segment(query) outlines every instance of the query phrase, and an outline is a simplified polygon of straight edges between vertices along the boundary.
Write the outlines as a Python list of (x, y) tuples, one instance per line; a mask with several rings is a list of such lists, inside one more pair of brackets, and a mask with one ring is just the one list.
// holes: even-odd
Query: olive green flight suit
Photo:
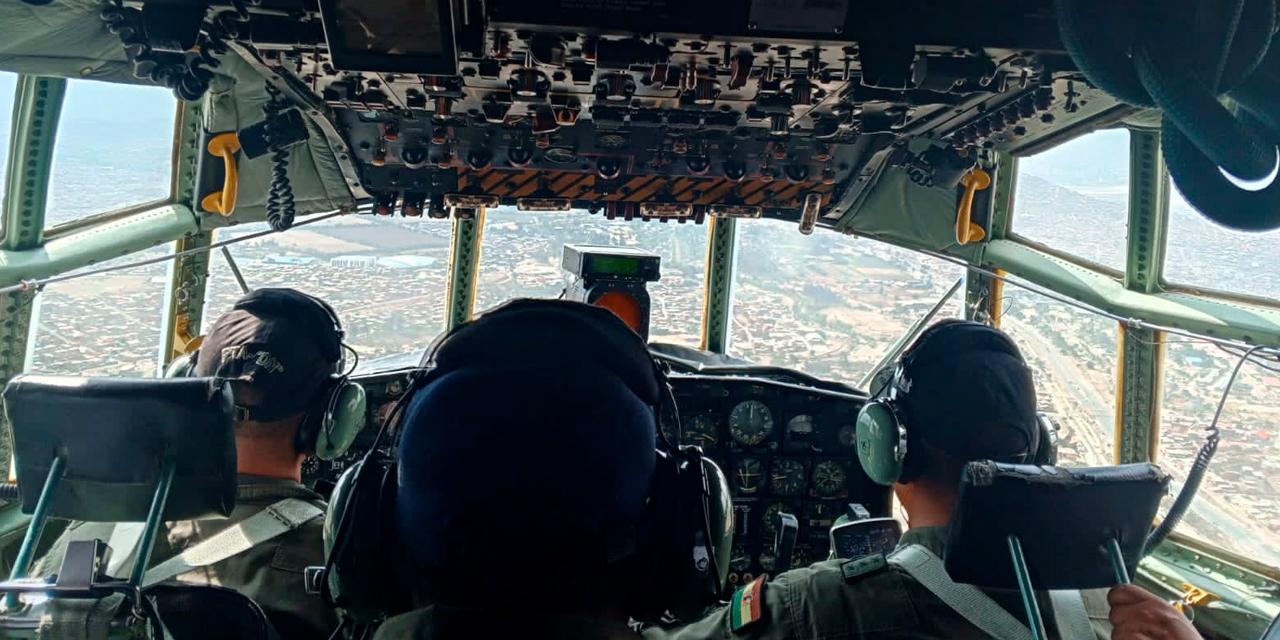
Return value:
[[(645, 640), (710, 640), (714, 639), (755, 640), (827, 640), (851, 638), (903, 638), (909, 640), (952, 638), (986, 640), (990, 637), (962, 617), (906, 572), (875, 555), (862, 559), (831, 560), (787, 572), (758, 587), (759, 609), (733, 609), (741, 604), (743, 587), (730, 605), (697, 622), (675, 628), (649, 628), (644, 631)], [(1086, 610), (1096, 637), (1109, 640), (1111, 629), (1105, 590), (1082, 591)], [(946, 534), (944, 527), (914, 527), (904, 533), (899, 545), (920, 544), (941, 558)], [(984, 590), (993, 600), (1025, 624), (1027, 614), (1017, 590)], [(1050, 603), (1044, 594), (1040, 594), (1041, 610), (1049, 638), (1058, 638)]]
[(530, 640), (642, 640), (626, 623), (604, 619), (539, 614), (503, 609), (499, 606), (493, 610), (464, 609), (440, 606), (433, 606), (388, 618), (376, 631), (373, 640), (502, 640), (507, 639)]
[[(188, 583), (217, 585), (235, 590), (253, 599), (263, 609), (283, 638), (315, 637), (325, 639), (339, 623), (338, 614), (325, 605), (321, 596), (306, 594), (304, 579), (305, 567), (324, 565), (323, 517), (318, 517), (295, 529), (280, 535), (226, 560), (179, 575), (176, 580)], [(229, 518), (169, 522), (156, 540), (149, 564), (153, 567), (229, 527), (286, 498), (299, 498), (324, 509), (325, 504), (320, 495), (289, 479), (239, 474), (236, 506)], [(58, 573), (69, 541), (97, 538), (108, 541), (115, 525), (109, 523), (73, 522), (32, 572), (32, 576), (48, 576)]]

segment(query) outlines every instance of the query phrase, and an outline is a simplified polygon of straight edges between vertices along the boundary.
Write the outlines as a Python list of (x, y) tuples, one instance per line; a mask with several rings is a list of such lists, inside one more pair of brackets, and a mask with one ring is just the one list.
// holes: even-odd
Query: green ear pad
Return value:
[(180, 355), (173, 359), (164, 371), (164, 378), (178, 378), (187, 377), (193, 367), (196, 354), (198, 351)]
[(872, 480), (882, 485), (891, 485), (899, 479), (902, 469), (902, 462), (898, 458), (900, 431), (897, 417), (889, 407), (880, 402), (870, 401), (860, 410), (856, 423), (856, 436), (858, 457), (863, 469)]
[(727, 577), (732, 556), (732, 545), (734, 530), (732, 496), (727, 477), (717, 464), (708, 458), (701, 458), (709, 490), (707, 515), (710, 526), (710, 541), (713, 547), (718, 572), (716, 588), (726, 584)]
[(358, 384), (343, 381), (340, 388), (334, 392), (337, 396), (334, 401), (332, 412), (332, 422), (327, 429), (322, 426), (316, 436), (315, 455), (322, 460), (330, 461), (342, 455), (350, 447), (365, 424), (367, 412), (367, 403), (364, 388)]

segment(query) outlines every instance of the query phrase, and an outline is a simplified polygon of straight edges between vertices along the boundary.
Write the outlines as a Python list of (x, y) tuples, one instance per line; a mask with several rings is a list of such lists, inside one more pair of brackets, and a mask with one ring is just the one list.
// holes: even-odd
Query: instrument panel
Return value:
[[(701, 375), (674, 373), (669, 376), (675, 394), (679, 420), (664, 406), (659, 425), (670, 442), (700, 446), (708, 457), (717, 462), (729, 478), (734, 507), (735, 535), (727, 588), (732, 589), (763, 574), (773, 574), (780, 568), (772, 550), (778, 512), (792, 513), (799, 522), (799, 534), (790, 565), (797, 568), (826, 558), (829, 552), (829, 530), (849, 502), (861, 503), (874, 517), (890, 515), (891, 489), (876, 484), (861, 470), (856, 457), (854, 425), (864, 399), (860, 396), (758, 377)], [(372, 446), (379, 427), (408, 386), (408, 370), (400, 370), (357, 377), (366, 390), (369, 408), (366, 425), (350, 450), (335, 461), (322, 461), (310, 456), (304, 464), (304, 483), (327, 495), (341, 473)]]
[(854, 423), (865, 398), (761, 378), (672, 374), (671, 378), (680, 418), (679, 425), (667, 411), (660, 422), (665, 435), (673, 442), (701, 446), (708, 457), (716, 461), (729, 477), (735, 513), (735, 542), (731, 560), (728, 589), (752, 580), (761, 574), (773, 574), (780, 568), (772, 550), (778, 512), (792, 513), (799, 521), (799, 537), (789, 566), (800, 567), (826, 558), (829, 552), (828, 530), (850, 502), (862, 503), (873, 516), (889, 516), (891, 489), (874, 483), (861, 469), (856, 458)]

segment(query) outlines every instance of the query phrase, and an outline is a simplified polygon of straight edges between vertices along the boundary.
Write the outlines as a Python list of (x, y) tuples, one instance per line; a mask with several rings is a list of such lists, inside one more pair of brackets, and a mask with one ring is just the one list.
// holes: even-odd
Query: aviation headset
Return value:
[[(295, 289), (256, 289), (236, 302), (232, 308), (270, 317), (293, 320), (298, 330), (308, 333), (318, 347), (322, 358), (333, 365), (333, 369), (317, 393), (317, 399), (307, 412), (299, 428), (295, 442), (296, 449), (327, 461), (335, 459), (345, 453), (363, 427), (366, 416), (366, 397), (363, 387), (349, 381), (344, 352), (348, 347), (342, 342), (345, 335), (335, 311), (323, 301)], [(168, 367), (165, 377), (189, 377), (195, 374), (200, 349), (175, 359)]]
[[(899, 398), (909, 385), (910, 376), (916, 371), (964, 352), (982, 351), (1007, 354), (1016, 358), (1026, 366), (1019, 349), (1007, 335), (992, 327), (979, 323), (953, 319), (944, 319), (924, 331), (915, 342), (899, 359), (884, 386), (860, 411), (856, 422), (856, 436), (858, 457), (862, 467), (871, 479), (882, 485), (911, 481), (922, 471), (924, 457), (912, 451), (918, 441), (911, 436), (911, 427), (904, 418)], [(1053, 464), (1056, 460), (1056, 436), (1051, 423), (1041, 416), (1037, 421), (1036, 435), (1021, 460), (1002, 460), (1039, 465)], [(936, 342), (943, 347), (924, 348)]]
[[(502, 370), (511, 366), (511, 350), (534, 349), (518, 328), (550, 320), (563, 324), (563, 335), (572, 336), (573, 345), (565, 345), (565, 359), (592, 360), (615, 375), (652, 409), (657, 438), (656, 465), (642, 522), (626, 541), (609, 541), (610, 546), (631, 545), (615, 558), (634, 579), (632, 618), (656, 621), (666, 610), (682, 617), (695, 616), (719, 600), (727, 573), (733, 532), (733, 516), (727, 477), (697, 446), (674, 446), (662, 436), (657, 420), (664, 402), (674, 408), (674, 397), (661, 364), (652, 358), (643, 340), (610, 311), (578, 303), (553, 300), (515, 300), (444, 334), (429, 348), (408, 390), (388, 415), (377, 440), (364, 459), (344, 472), (331, 496), (325, 531), (327, 562), (321, 589), (329, 605), (342, 609), (347, 617), (358, 624), (374, 623), (393, 612), (389, 603), (405, 596), (393, 577), (401, 574), (389, 561), (396, 534), (394, 508), (399, 473), (393, 457), (379, 448), (385, 434), (410, 397), (450, 372), (462, 370)], [(514, 330), (498, 339), (480, 327), (504, 321)]]

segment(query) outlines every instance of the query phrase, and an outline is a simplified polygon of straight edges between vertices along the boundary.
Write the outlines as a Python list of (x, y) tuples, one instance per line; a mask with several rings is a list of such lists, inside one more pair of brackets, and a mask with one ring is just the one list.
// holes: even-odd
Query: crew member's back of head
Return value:
[(903, 492), (918, 493), (923, 489), (931, 499), (954, 499), (965, 463), (976, 460), (1044, 464), (1051, 460), (1051, 439), (1038, 417), (1033, 375), (1016, 344), (1000, 329), (974, 322), (946, 319), (928, 328), (900, 358), (893, 373), (859, 416), (859, 456), (867, 472), (880, 483), (893, 484), (905, 506), (908, 501)]
[[(613, 620), (619, 624), (689, 603), (706, 607), (718, 594), (727, 564), (733, 522), (726, 481), (716, 466), (692, 449), (672, 449), (658, 442), (657, 411), (668, 388), (641, 338), (608, 310), (563, 301), (519, 300), (505, 304), (447, 334), (428, 351), (416, 390), (404, 409), (393, 486), (382, 537), (395, 545), (396, 577), (416, 607), (435, 606), (494, 611), (510, 620), (512, 610)], [(342, 566), (342, 558), (331, 553), (330, 565)]]

